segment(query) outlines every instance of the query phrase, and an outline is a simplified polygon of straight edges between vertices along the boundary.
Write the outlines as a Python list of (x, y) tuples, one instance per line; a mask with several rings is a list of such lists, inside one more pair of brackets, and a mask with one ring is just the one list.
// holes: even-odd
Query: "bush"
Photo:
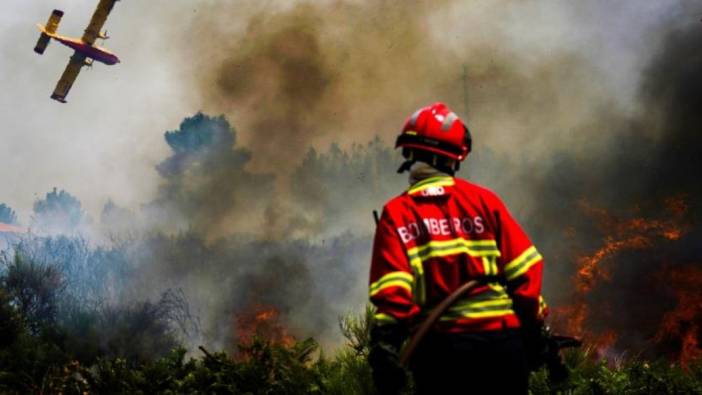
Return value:
[[(0, 354), (0, 391), (8, 393), (42, 392), (51, 393), (110, 393), (159, 394), (224, 393), (277, 394), (375, 394), (366, 360), (367, 344), (362, 329), (368, 321), (361, 317), (347, 317), (341, 321), (349, 343), (331, 358), (326, 358), (312, 339), (286, 344), (278, 344), (259, 337), (239, 346), (236, 356), (200, 349), (200, 356), (188, 357), (185, 349), (177, 348), (161, 358), (141, 361), (137, 358), (99, 357), (86, 364), (72, 359), (50, 337), (21, 335), (10, 347), (4, 347)], [(702, 364), (699, 360), (683, 370), (679, 365), (660, 362), (651, 363), (640, 360), (622, 361), (614, 368), (606, 360), (594, 361), (587, 351), (573, 350), (566, 353), (565, 359), (572, 373), (567, 382), (556, 385), (549, 381), (547, 372), (543, 369), (532, 374), (530, 388), (531, 394), (702, 394)]]
[(53, 267), (27, 260), (17, 252), (12, 261), (6, 263), (7, 267), (4, 275), (0, 281), (0, 285), (8, 298), (8, 303), (16, 308), (19, 316), (23, 318), (24, 323), (33, 334), (38, 334), (44, 326), (52, 326), (56, 321), (58, 307), (57, 303), (59, 296), (64, 288), (63, 279), (61, 273)]
[[(326, 356), (313, 339), (294, 341), (262, 338), (264, 331), (239, 343), (233, 355), (201, 349), (191, 356), (178, 342), (179, 334), (198, 330), (182, 292), (168, 291), (156, 301), (137, 301), (119, 304), (100, 303), (99, 294), (94, 292), (77, 292), (67, 280), (79, 272), (74, 265), (50, 264), (41, 260), (42, 254), (23, 254), (21, 249), (10, 258), (3, 259), (0, 274), (0, 393), (60, 393), (64, 394), (101, 393), (168, 394), (223, 393), (270, 394), (375, 394), (371, 372), (367, 360), (369, 345), (369, 327), (373, 314), (371, 307), (358, 315), (348, 315), (340, 319), (340, 329), (347, 343), (332, 356)], [(531, 394), (702, 394), (702, 361), (694, 361), (684, 367), (662, 361), (650, 362), (635, 358), (614, 361), (596, 360), (588, 349), (564, 351), (564, 359), (572, 374), (565, 383), (551, 383), (545, 369), (532, 373), (530, 387)], [(65, 246), (80, 248), (79, 244), (59, 245)]]

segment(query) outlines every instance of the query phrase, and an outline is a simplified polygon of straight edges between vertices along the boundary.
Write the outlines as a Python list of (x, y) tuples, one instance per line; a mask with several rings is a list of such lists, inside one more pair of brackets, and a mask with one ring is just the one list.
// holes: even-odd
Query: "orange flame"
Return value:
[(295, 342), (295, 338), (288, 334), (287, 328), (281, 322), (281, 315), (279, 311), (272, 307), (257, 305), (239, 314), (236, 318), (236, 337), (240, 345), (250, 345), (256, 337), (277, 345), (292, 346)]
[[(599, 284), (611, 280), (610, 268), (606, 265), (619, 253), (630, 250), (639, 250), (652, 248), (658, 239), (679, 240), (686, 230), (681, 224), (688, 207), (682, 197), (668, 198), (665, 202), (667, 218), (663, 220), (643, 218), (635, 215), (632, 219), (620, 219), (609, 214), (606, 210), (594, 207), (586, 202), (581, 202), (580, 207), (594, 218), (605, 234), (603, 245), (591, 254), (584, 254), (577, 259), (577, 270), (573, 280), (574, 286), (573, 305), (553, 309), (554, 326), (562, 329), (573, 335), (585, 338), (595, 349), (599, 356), (606, 355), (616, 342), (618, 335), (613, 330), (597, 331), (589, 330), (586, 324), (590, 314), (587, 298), (588, 294)], [(698, 346), (690, 341), (691, 347)], [(608, 306), (599, 306), (600, 310)]]
[(663, 318), (654, 340), (660, 343), (669, 340), (679, 340), (679, 361), (683, 367), (687, 367), (691, 361), (702, 357), (702, 350), (699, 339), (702, 335), (702, 294), (699, 290), (702, 283), (702, 270), (694, 267), (685, 267), (671, 270), (666, 275), (662, 276), (671, 287), (675, 295), (677, 303), (675, 309), (666, 313)]
[(633, 235), (632, 237), (621, 240), (615, 240), (611, 237), (605, 238), (605, 245), (590, 256), (583, 256), (578, 259), (578, 271), (575, 280), (576, 287), (582, 293), (586, 293), (591, 291), (596, 282), (600, 280), (610, 281), (610, 274), (608, 269), (600, 264), (607, 258), (615, 255), (621, 251), (633, 249), (641, 249), (650, 245), (650, 240), (646, 237), (642, 235)]

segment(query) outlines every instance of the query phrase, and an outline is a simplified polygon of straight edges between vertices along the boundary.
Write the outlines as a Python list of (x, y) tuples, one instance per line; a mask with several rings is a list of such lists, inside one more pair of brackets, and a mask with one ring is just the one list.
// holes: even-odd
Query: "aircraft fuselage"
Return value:
[(96, 46), (92, 46), (77, 39), (55, 35), (54, 33), (51, 37), (81, 54), (89, 58), (107, 65), (113, 65), (120, 62), (119, 58), (114, 54), (101, 47)]

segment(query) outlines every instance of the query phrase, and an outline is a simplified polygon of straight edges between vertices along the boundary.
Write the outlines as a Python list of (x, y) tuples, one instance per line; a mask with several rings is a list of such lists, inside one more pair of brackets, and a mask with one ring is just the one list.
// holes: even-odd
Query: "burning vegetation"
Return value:
[(280, 317), (280, 313), (275, 307), (254, 306), (253, 307), (240, 313), (235, 318), (236, 324), (236, 333), (235, 338), (238, 344), (249, 345), (253, 343), (256, 338), (264, 339), (276, 345), (280, 345), (284, 347), (289, 347), (295, 344), (295, 339), (291, 336)]
[[(461, 80), (453, 55), (439, 65), (425, 59), (435, 48), (421, 16), (389, 3), (340, 2), (337, 7), (307, 5), (255, 16), (229, 52), (216, 48), (225, 59), (201, 56), (210, 63), (202, 77), (204, 102), (236, 118), (198, 113), (164, 135), (170, 153), (155, 167), (160, 179), (156, 195), (135, 212), (108, 201), (99, 220), (90, 220), (77, 197), (56, 188), (34, 203), (31, 217), (22, 223), (12, 208), (0, 203), (0, 392), (19, 393), (121, 392), (128, 393), (298, 393), (373, 394), (367, 362), (367, 315), (343, 318), (339, 332), (338, 317), (364, 304), (372, 227), (371, 210), (404, 188), (407, 181), (393, 173), (399, 161), (386, 141), (363, 134), (365, 140), (336, 141), (337, 127), (384, 132), (396, 130), (398, 115), (430, 93), (458, 101), (455, 85)], [(552, 325), (565, 334), (582, 336), (588, 348), (565, 355), (573, 376), (559, 389), (576, 393), (699, 393), (702, 380), (702, 268), (702, 187), (695, 169), (702, 168), (702, 75), (702, 28), (683, 26), (663, 33), (641, 78), (634, 112), (616, 111), (600, 96), (605, 84), (576, 55), (566, 54), (521, 62), (487, 44), (473, 44), (469, 72), (463, 82), (475, 87), (466, 103), (475, 115), (475, 151), (462, 175), (498, 190), (546, 258), (545, 295), (553, 310)], [(532, 392), (545, 394), (555, 390), (542, 371), (532, 375)], [(565, 133), (586, 136), (556, 147), (549, 141)], [(310, 337), (337, 348), (329, 358)], [(368, 23), (370, 13), (403, 24)], [(229, 119), (246, 129), (242, 145)], [(504, 136), (521, 127), (526, 131), (504, 145)], [(368, 53), (388, 62), (367, 64)], [(274, 163), (281, 146), (290, 148)], [(420, 85), (407, 93), (407, 81)], [(603, 99), (596, 108), (582, 104)], [(337, 23), (351, 15), (352, 24)]]
[(688, 367), (692, 363), (699, 360), (702, 355), (702, 293), (699, 288), (702, 283), (702, 270), (695, 266), (674, 269), (669, 269), (659, 274), (660, 278), (668, 284), (668, 291), (675, 297), (675, 307), (663, 315), (660, 326), (654, 338), (657, 343), (665, 345), (671, 357), (678, 359), (683, 367)]
[[(572, 303), (554, 309), (556, 327), (565, 332), (587, 339), (589, 344), (600, 357), (620, 355), (631, 344), (625, 339), (631, 335), (626, 327), (621, 333), (611, 325), (598, 326), (594, 324), (605, 317), (610, 323), (620, 321), (617, 316), (626, 315), (631, 309), (617, 310), (608, 300), (597, 300), (596, 294), (622, 283), (622, 278), (613, 278), (622, 260), (635, 259), (645, 265), (649, 262), (656, 262), (662, 259), (661, 251), (668, 250), (685, 235), (690, 226), (686, 221), (688, 208), (683, 197), (668, 198), (661, 207), (660, 218), (643, 218), (638, 209), (628, 214), (627, 218), (617, 218), (605, 210), (592, 207), (584, 201), (580, 203), (579, 208), (594, 219), (603, 235), (602, 244), (591, 253), (578, 256), (576, 260), (576, 272), (572, 280), (573, 284)], [(669, 284), (668, 277), (658, 272), (651, 272), (646, 274), (642, 280), (644, 284), (659, 281)], [(689, 361), (689, 355), (683, 348), (669, 352), (682, 362)], [(655, 297), (666, 298), (666, 290), (662, 287), (647, 292), (656, 292)], [(649, 314), (660, 316), (661, 310), (649, 305)], [(647, 352), (657, 344), (652, 337), (645, 341), (649, 343)], [(653, 329), (647, 328), (638, 327), (639, 334)], [(657, 333), (666, 325), (663, 323)], [(650, 294), (642, 298), (651, 298)]]

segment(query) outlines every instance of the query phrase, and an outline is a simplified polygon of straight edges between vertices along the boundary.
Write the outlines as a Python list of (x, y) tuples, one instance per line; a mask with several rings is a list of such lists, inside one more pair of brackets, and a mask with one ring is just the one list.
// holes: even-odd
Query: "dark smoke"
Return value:
[[(642, 76), (634, 111), (623, 109), (603, 73), (587, 60), (587, 52), (565, 49), (537, 55), (509, 47), (495, 37), (480, 38), (471, 28), (460, 51), (443, 47), (430, 18), (446, 18), (454, 3), (413, 2), (411, 6), (386, 1), (295, 5), (285, 9), (265, 8), (244, 19), (242, 32), (227, 31), (214, 23), (203, 29), (209, 37), (231, 37), (213, 48), (203, 43), (199, 91), (207, 109), (226, 113), (243, 133), (235, 134), (221, 119), (210, 132), (211, 119), (199, 114), (166, 138), (174, 154), (158, 167), (165, 181), (152, 207), (164, 212), (160, 219), (178, 219), (178, 229), (191, 229), (193, 233), (145, 245), (143, 289), (156, 282), (184, 286), (196, 305), (201, 307), (210, 338), (220, 342), (232, 336), (232, 316), (258, 303), (272, 303), (301, 334), (329, 333), (342, 306), (362, 305), (371, 225), (370, 211), (403, 188), (404, 178), (393, 173), (398, 161), (385, 138), (364, 146), (350, 144), (369, 140), (376, 134), (393, 137), (405, 117), (419, 105), (443, 99), (460, 112), (466, 103), (476, 142), (475, 152), (466, 163), (463, 174), (500, 192), (547, 258), (546, 295), (555, 307), (572, 303), (572, 283), (578, 257), (594, 253), (613, 232), (611, 224), (637, 217), (661, 221), (674, 214), (664, 208), (669, 197), (685, 200), (687, 233), (675, 242), (655, 237), (655, 251), (624, 251), (602, 262), (613, 272), (608, 280), (601, 280), (587, 297), (592, 311), (586, 326), (595, 331), (614, 329), (619, 333), (618, 349), (650, 347), (661, 317), (675, 305), (675, 298), (657, 279), (668, 265), (690, 265), (700, 261), (695, 243), (700, 196), (692, 170), (699, 164), (699, 137), (695, 135), (699, 88), (695, 71), (699, 61), (699, 26), (669, 32), (666, 38), (648, 46), (652, 60)], [(238, 19), (233, 9), (214, 7), (208, 18)], [(606, 210), (614, 219), (604, 223), (585, 207)], [(464, 64), (469, 73), (463, 81)]]
[[(651, 355), (663, 352), (674, 354), (673, 349), (663, 349), (653, 341), (665, 314), (675, 308), (677, 290), (670, 283), (670, 270), (701, 269), (702, 251), (697, 242), (702, 235), (702, 191), (698, 173), (702, 166), (702, 28), (699, 24), (674, 29), (667, 34), (658, 48), (651, 48), (655, 55), (644, 73), (639, 95), (641, 113), (633, 118), (625, 118), (616, 114), (605, 114), (602, 134), (616, 130), (616, 138), (586, 160), (575, 160), (565, 152), (556, 154), (553, 168), (539, 182), (542, 195), (547, 197), (538, 208), (538, 218), (529, 218), (529, 228), (536, 229), (535, 238), (544, 242), (551, 265), (546, 280), (552, 284), (562, 282), (573, 273), (575, 258), (579, 253), (585, 255), (600, 247), (607, 237), (625, 237), (613, 224), (640, 217), (652, 221), (674, 221), (685, 231), (677, 241), (655, 236), (652, 248), (623, 251), (603, 262), (611, 271), (611, 278), (601, 281), (587, 297), (591, 312), (585, 326), (598, 332), (613, 330), (618, 334), (617, 350), (635, 350)], [(609, 212), (614, 222), (602, 224), (587, 210), (581, 209), (583, 200)], [(568, 303), (571, 296), (564, 287), (556, 287), (555, 303)], [(679, 199), (684, 203), (671, 206), (670, 199)]]
[[(317, 148), (335, 142), (345, 146), (372, 138), (376, 134), (387, 136), (396, 132), (404, 117), (418, 105), (440, 99), (458, 102), (464, 93), (461, 87), (462, 59), (444, 48), (437, 46), (427, 19), (433, 13), (445, 10), (449, 2), (414, 1), (410, 2), (363, 2), (302, 3), (279, 10), (274, 7), (266, 7), (243, 20), (243, 32), (231, 33), (210, 22), (206, 34), (213, 36), (229, 35), (232, 39), (213, 48), (205, 44), (201, 49), (209, 55), (200, 75), (200, 90), (207, 110), (229, 114), (246, 133), (242, 137), (242, 143), (256, 153), (252, 163), (255, 167), (284, 174), (298, 164), (310, 145)], [(477, 51), (466, 63), (479, 72), (470, 76), (477, 80), (487, 78), (486, 74), (506, 74), (518, 79), (511, 67), (499, 69), (490, 63), (496, 56), (491, 49), (475, 45)], [(226, 7), (215, 7), (206, 16), (241, 20), (240, 10)]]
[(697, 172), (702, 166), (702, 98), (702, 26), (696, 24), (670, 32), (646, 73), (641, 95), (646, 107), (653, 115), (652, 119), (647, 119), (647, 124), (657, 126), (662, 132), (653, 144), (658, 148), (658, 153), (648, 160), (652, 164), (648, 166), (653, 172), (648, 175), (644, 183), (647, 194), (658, 197), (670, 194), (688, 194), (694, 214), (692, 218), (699, 219), (702, 200), (702, 189)]
[[(154, 299), (165, 289), (182, 289), (203, 324), (204, 337), (192, 341), (227, 347), (236, 336), (236, 316), (259, 304), (274, 305), (295, 334), (335, 339), (338, 314), (365, 304), (372, 218), (369, 212), (403, 189), (407, 180), (394, 172), (400, 160), (390, 143), (404, 120), (416, 107), (442, 99), (468, 121), (477, 143), (461, 174), (498, 191), (547, 258), (546, 295), (554, 307), (569, 304), (577, 257), (593, 253), (612, 232), (612, 225), (636, 217), (662, 221), (678, 215), (665, 205), (669, 198), (681, 198), (687, 206), (683, 220), (687, 232), (678, 240), (655, 239), (655, 249), (624, 251), (604, 262), (612, 271), (611, 279), (601, 281), (587, 297), (593, 312), (587, 325), (594, 330), (617, 329), (620, 349), (650, 347), (659, 321), (677, 303), (673, 293), (658, 278), (673, 266), (699, 266), (701, 251), (698, 245), (701, 193), (696, 171), (700, 168), (700, 25), (662, 29), (665, 34), (645, 48), (652, 58), (641, 79), (634, 110), (626, 109), (609, 76), (593, 60), (598, 50), (577, 47), (578, 41), (519, 30), (541, 26), (514, 23), (516, 13), (522, 22), (537, 14), (540, 22), (558, 20), (558, 12), (580, 8), (551, 3), (552, 11), (534, 11), (533, 3), (500, 1), (487, 6), (451, 1), (389, 1), (385, 0), (261, 6), (252, 11), (224, 2), (202, 7), (186, 38), (195, 55), (187, 66), (197, 71), (195, 89), (204, 110), (227, 118), (197, 114), (164, 136), (171, 152), (156, 168), (162, 180), (156, 196), (138, 213), (107, 204), (101, 219), (103, 228), (124, 231), (118, 262), (130, 269), (115, 284), (115, 293), (126, 300)], [(614, 219), (602, 222), (593, 212), (607, 210)], [(584, 7), (607, 15), (611, 5)], [(553, 46), (536, 42), (545, 37), (556, 42)]]
[(215, 92), (238, 106), (245, 106), (253, 117), (247, 128), (253, 133), (249, 144), (252, 150), (265, 157), (275, 158), (276, 164), (295, 162), (307, 148), (308, 139), (330, 127), (326, 121), (334, 115), (328, 112), (332, 108), (324, 105), (330, 101), (328, 97), (338, 83), (327, 55), (322, 51), (318, 28), (321, 18), (312, 6), (304, 6), (287, 16), (253, 17), (245, 35), (235, 44), (238, 48), (235, 56), (224, 60), (216, 79)]

